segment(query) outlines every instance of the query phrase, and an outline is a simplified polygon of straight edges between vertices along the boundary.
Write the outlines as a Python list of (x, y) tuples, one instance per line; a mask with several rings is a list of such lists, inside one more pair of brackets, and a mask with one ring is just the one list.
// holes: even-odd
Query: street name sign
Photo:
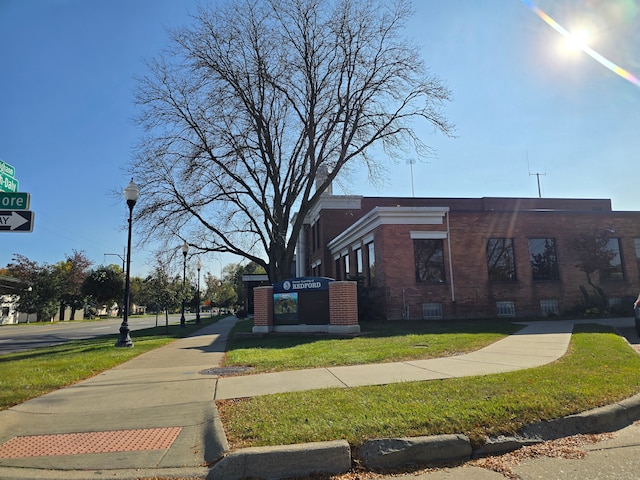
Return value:
[(34, 220), (34, 212), (25, 210), (23, 211), (10, 211), (0, 210), (0, 232), (4, 231), (15, 232), (32, 232)]
[(17, 192), (18, 190), (19, 182), (14, 177), (0, 171), (0, 191), (5, 192)]
[(11, 165), (1, 160), (0, 161), (0, 173), (6, 174), (7, 175), (11, 177), (15, 177), (15, 168)]
[(7, 210), (28, 210), (30, 205), (30, 194), (25, 192), (0, 192), (0, 209)]

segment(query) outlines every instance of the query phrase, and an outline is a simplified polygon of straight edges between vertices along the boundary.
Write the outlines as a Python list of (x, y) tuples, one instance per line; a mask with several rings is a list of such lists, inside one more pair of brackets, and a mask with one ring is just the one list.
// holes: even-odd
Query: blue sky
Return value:
[[(615, 210), (640, 210), (640, 194), (635, 170), (640, 152), (640, 89), (580, 51), (569, 51), (566, 41), (522, 0), (418, 0), (407, 34), (421, 44), (426, 63), (452, 90), (453, 99), (444, 112), (456, 126), (456, 138), (447, 138), (423, 127), (418, 133), (436, 150), (432, 159), (413, 165), (413, 192), (426, 197), (539, 196), (535, 173), (539, 173), (543, 197), (611, 198)], [(16, 252), (38, 262), (55, 263), (74, 250), (84, 251), (94, 263), (121, 263), (117, 257), (103, 255), (125, 251), (127, 207), (118, 192), (130, 181), (124, 171), (142, 131), (133, 123), (135, 78), (147, 72), (142, 59), (155, 57), (169, 43), (166, 29), (187, 24), (199, 2), (190, 0), (0, 0), (0, 159), (14, 166), (21, 191), (31, 193), (31, 209), (36, 215), (33, 233), (0, 233), (0, 266), (5, 266)], [(640, 2), (636, 0), (540, 0), (535, 4), (571, 32), (583, 28), (590, 32), (589, 46), (614, 63), (640, 77)], [(411, 166), (403, 161), (391, 166), (383, 187), (369, 185), (354, 174), (347, 190), (336, 189), (338, 193), (370, 195), (412, 196)], [(152, 246), (133, 250), (132, 275), (142, 275), (150, 269)], [(218, 275), (222, 265), (240, 258), (204, 259), (204, 269)]]

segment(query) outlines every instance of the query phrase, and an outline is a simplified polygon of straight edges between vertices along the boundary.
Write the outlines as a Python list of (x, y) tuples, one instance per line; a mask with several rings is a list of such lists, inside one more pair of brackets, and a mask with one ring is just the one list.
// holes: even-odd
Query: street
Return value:
[[(38, 323), (0, 326), (0, 354), (8, 353), (60, 344), (70, 341), (91, 338), (111, 334), (118, 334), (122, 318), (110, 318), (105, 320), (87, 321), (69, 321), (46, 323)], [(129, 318), (128, 324), (131, 332), (156, 326), (156, 316), (151, 316)], [(180, 314), (169, 315), (169, 325), (179, 325)], [(161, 314), (158, 318), (158, 326), (165, 326), (165, 316)], [(193, 319), (196, 314), (185, 314), (187, 320)], [(132, 332), (131, 337), (135, 344), (135, 336)]]

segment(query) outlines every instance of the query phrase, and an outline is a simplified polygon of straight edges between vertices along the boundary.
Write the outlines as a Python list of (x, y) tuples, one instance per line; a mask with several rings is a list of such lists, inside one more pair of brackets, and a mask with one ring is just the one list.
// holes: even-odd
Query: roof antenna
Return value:
[(528, 150), (527, 149), (526, 154), (527, 162), (529, 174), (529, 176), (535, 175), (537, 177), (538, 197), (538, 198), (542, 198), (541, 192), (540, 175), (546, 176), (546, 173), (531, 173), (530, 167), (529, 164)]

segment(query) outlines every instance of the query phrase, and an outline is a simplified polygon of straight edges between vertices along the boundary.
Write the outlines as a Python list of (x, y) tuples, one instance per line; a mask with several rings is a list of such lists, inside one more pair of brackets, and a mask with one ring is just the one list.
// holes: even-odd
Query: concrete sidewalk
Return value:
[(199, 372), (219, 365), (225, 352), (228, 334), (235, 322), (235, 317), (229, 317), (200, 330), (197, 334), (146, 353), (119, 366), (80, 383), (42, 396), (0, 412), (0, 479), (30, 478), (104, 478), (104, 471), (109, 471), (109, 478), (140, 478), (144, 470), (144, 476), (177, 472), (184, 476), (207, 477), (206, 463), (216, 461), (229, 449), (213, 400), (216, 378)]
[(574, 322), (559, 321), (555, 322), (533, 322), (515, 334), (507, 337), (476, 352), (451, 357), (367, 365), (344, 366), (218, 378), (215, 393), (216, 400), (325, 388), (342, 388), (369, 385), (382, 385), (392, 383), (430, 380), (479, 375), (493, 374), (540, 366), (554, 361), (565, 353), (569, 344)]
[[(239, 451), (227, 456), (212, 469), (207, 467), (227, 454), (228, 447), (221, 423), (213, 400), (328, 387), (343, 387), (490, 374), (540, 366), (554, 361), (565, 353), (570, 341), (574, 321), (548, 321), (527, 323), (519, 332), (476, 352), (452, 357), (374, 365), (362, 365), (232, 377), (216, 377), (215, 367), (220, 365), (235, 318), (231, 317), (203, 329), (194, 335), (145, 354), (93, 378), (23, 403), (0, 413), (0, 479), (88, 479), (101, 478), (132, 479), (156, 477), (167, 478), (241, 478), (238, 473), (224, 470), (239, 465), (246, 473), (248, 452)], [(272, 451), (271, 458), (282, 468), (292, 465)], [(618, 325), (613, 321), (602, 321), (613, 326), (633, 324), (633, 319), (621, 319)], [(308, 450), (300, 453), (306, 463), (312, 455)], [(349, 455), (348, 444), (338, 447)]]

